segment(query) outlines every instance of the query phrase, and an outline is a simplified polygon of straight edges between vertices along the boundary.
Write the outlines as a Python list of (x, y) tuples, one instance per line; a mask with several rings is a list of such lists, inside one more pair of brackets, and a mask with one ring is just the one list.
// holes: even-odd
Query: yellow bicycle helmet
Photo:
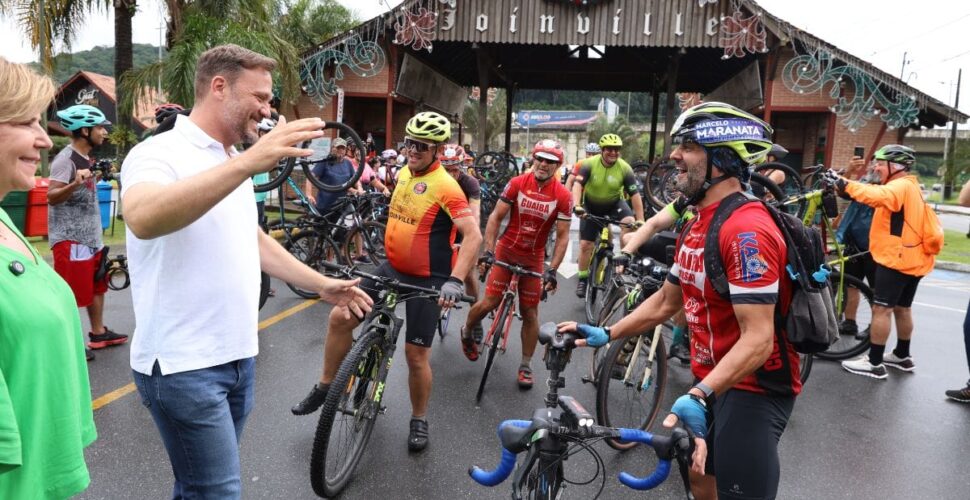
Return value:
[(610, 133), (606, 133), (600, 138), (598, 143), (601, 148), (610, 147), (623, 147), (623, 141), (618, 135)]
[(412, 117), (407, 123), (405, 132), (407, 136), (417, 139), (441, 143), (447, 141), (451, 135), (451, 125), (449, 120), (445, 117), (435, 112), (421, 112)]

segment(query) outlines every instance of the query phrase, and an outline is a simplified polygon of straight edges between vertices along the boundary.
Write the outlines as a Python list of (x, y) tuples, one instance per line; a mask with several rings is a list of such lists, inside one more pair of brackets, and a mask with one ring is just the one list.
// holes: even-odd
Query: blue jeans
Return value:
[(254, 394), (254, 358), (247, 358), (212, 367), (162, 376), (157, 361), (150, 376), (133, 371), (134, 380), (143, 402), (153, 417), (169, 456), (175, 478), (172, 499), (237, 499), (241, 497), (241, 484), (238, 447), (245, 421), (253, 406)]

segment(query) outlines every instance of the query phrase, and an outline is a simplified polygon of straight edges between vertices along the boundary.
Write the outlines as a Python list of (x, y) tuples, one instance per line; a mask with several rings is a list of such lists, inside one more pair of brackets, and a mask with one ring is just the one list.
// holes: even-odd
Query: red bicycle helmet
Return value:
[(172, 103), (166, 103), (158, 106), (154, 109), (156, 123), (160, 124), (167, 118), (184, 110), (184, 109), (181, 105)]
[(442, 151), (438, 157), (440, 163), (444, 166), (460, 165), (463, 161), (465, 156), (464, 150), (459, 144), (448, 144), (442, 147)]
[(535, 144), (532, 154), (533, 158), (543, 158), (549, 160), (553, 160), (561, 164), (564, 160), (564, 155), (561, 144), (556, 139), (543, 139)]

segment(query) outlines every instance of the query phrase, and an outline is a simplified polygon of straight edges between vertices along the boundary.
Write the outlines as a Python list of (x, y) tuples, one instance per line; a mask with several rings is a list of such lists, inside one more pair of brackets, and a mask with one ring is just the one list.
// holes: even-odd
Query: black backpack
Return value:
[[(825, 264), (824, 243), (818, 230), (804, 225), (798, 218), (780, 211), (745, 191), (728, 195), (716, 209), (705, 239), (704, 262), (706, 273), (716, 292), (724, 298), (729, 299), (729, 286), (720, 251), (719, 230), (734, 211), (745, 204), (756, 202), (761, 203), (772, 217), (782, 234), (787, 246), (787, 260), (786, 269), (792, 281), (792, 295), (787, 315), (781, 315), (780, 305), (775, 308), (775, 330), (783, 330), (789, 342), (797, 352), (811, 354), (826, 351), (838, 338), (838, 328), (830, 286), (828, 280), (829, 271)], [(685, 229), (684, 235), (690, 230), (691, 221)]]

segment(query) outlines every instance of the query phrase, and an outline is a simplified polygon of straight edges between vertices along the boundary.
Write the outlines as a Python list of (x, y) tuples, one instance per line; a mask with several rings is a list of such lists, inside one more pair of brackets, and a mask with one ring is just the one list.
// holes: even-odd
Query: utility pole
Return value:
[(900, 80), (903, 80), (906, 66), (909, 61), (907, 59), (908, 52), (904, 52), (902, 66), (900, 74)]
[[(946, 164), (946, 168), (943, 185), (943, 199), (944, 201), (952, 195), (952, 191), (955, 175), (954, 164), (955, 160), (954, 156), (957, 134), (957, 122), (954, 118), (952, 121), (950, 139), (947, 145)], [(962, 72), (962, 68), (958, 70), (958, 77), (956, 87), (956, 95), (954, 99), (954, 108), (958, 110)]]

